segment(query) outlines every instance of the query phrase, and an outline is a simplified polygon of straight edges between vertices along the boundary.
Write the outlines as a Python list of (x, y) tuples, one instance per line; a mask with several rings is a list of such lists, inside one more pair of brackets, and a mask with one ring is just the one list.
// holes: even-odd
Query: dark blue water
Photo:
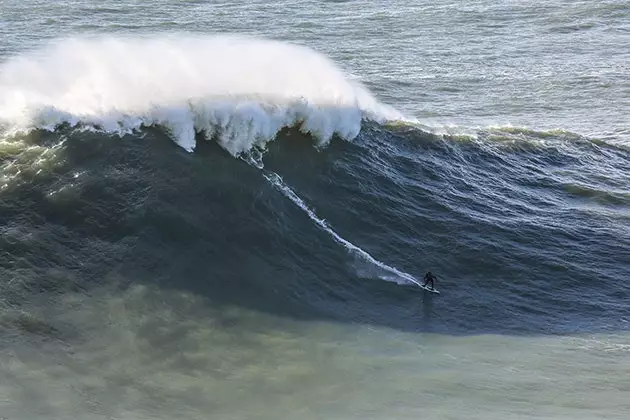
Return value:
[[(413, 128), (392, 128), (369, 123), (353, 143), (335, 139), (327, 149), (316, 150), (310, 137), (287, 130), (272, 144), (263, 159), (265, 171), (274, 171), (337, 234), (381, 262), (420, 279), (428, 269), (439, 275), (440, 296), (430, 295), (413, 286), (384, 281), (381, 269), (345, 247), (265, 179), (261, 170), (227, 154), (215, 144), (201, 141), (194, 155), (182, 151), (158, 130), (144, 131), (142, 138), (127, 136), (122, 138), (63, 130), (32, 133), (26, 142), (50, 146), (65, 138), (57, 153), (57, 163), (50, 172), (25, 175), (25, 181), (4, 191), (2, 205), (4, 273), (20, 273), (21, 281), (4, 286), (4, 293), (17, 307), (33, 293), (55, 293), (97, 286), (107, 274), (115, 273), (120, 287), (143, 283), (200, 293), (217, 305), (237, 305), (290, 317), (376, 324), (404, 330), (465, 334), (488, 332), (510, 334), (549, 334), (612, 331), (626, 329), (630, 239), (627, 194), (613, 187), (627, 182), (628, 151), (567, 134), (524, 132), (496, 132), (477, 139), (435, 136)], [(417, 315), (422, 301), (431, 305), (430, 314)]]

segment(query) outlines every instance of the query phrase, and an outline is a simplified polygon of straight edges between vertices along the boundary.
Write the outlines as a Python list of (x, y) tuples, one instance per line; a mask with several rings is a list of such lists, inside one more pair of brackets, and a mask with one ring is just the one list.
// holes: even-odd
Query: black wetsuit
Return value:
[(425, 286), (425, 288), (430, 281), (431, 285), (430, 288), (433, 289), (435, 288), (434, 284), (435, 276), (431, 273), (427, 273), (424, 278), (424, 282), (423, 286)]

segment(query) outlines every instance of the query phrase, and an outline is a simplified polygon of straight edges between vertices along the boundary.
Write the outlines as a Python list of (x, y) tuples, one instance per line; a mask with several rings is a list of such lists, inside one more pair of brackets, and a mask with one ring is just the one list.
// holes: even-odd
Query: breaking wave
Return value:
[(402, 116), (391, 107), (379, 103), (365, 87), (348, 77), (329, 59), (308, 48), (277, 41), (232, 35), (200, 36), (178, 34), (169, 36), (107, 36), (58, 40), (38, 50), (16, 56), (0, 65), (0, 127), (4, 136), (36, 129), (53, 130), (60, 125), (78, 126), (123, 135), (147, 126), (163, 127), (178, 145), (189, 151), (194, 150), (198, 136), (215, 140), (232, 155), (238, 155), (255, 147), (263, 149), (283, 128), (294, 127), (312, 136), (319, 145), (326, 145), (334, 135), (351, 140), (359, 133), (363, 119), (381, 122), (401, 120)]

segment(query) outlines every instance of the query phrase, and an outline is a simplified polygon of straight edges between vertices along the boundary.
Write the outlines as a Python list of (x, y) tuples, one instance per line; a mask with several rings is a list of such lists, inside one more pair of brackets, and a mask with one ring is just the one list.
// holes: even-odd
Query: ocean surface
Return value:
[[(125, 419), (384, 419), (628, 419), (630, 411), (630, 4), (626, 1), (299, 1), (77, 1), (3, 0), (0, 9), (0, 420)], [(427, 270), (436, 274), (439, 296), (417, 287)]]

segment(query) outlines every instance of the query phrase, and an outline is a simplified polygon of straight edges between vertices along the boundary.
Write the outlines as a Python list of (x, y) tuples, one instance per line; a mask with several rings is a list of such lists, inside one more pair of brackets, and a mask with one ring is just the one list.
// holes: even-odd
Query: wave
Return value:
[(4, 136), (36, 129), (53, 130), (60, 125), (81, 126), (121, 135), (132, 133), (142, 127), (157, 126), (165, 128), (177, 144), (188, 151), (194, 150), (198, 133), (207, 139), (214, 139), (226, 150), (235, 156), (256, 147), (261, 149), (284, 128), (294, 127), (313, 136), (319, 145), (326, 145), (334, 135), (352, 140), (360, 130), (362, 121), (366, 119), (381, 123), (404, 118), (394, 108), (378, 102), (370, 92), (358, 82), (349, 78), (328, 58), (306, 47), (270, 40), (233, 35), (198, 36), (178, 34), (127, 37), (111, 36), (59, 39), (40, 49), (13, 57), (0, 66), (0, 127)]
[(568, 152), (575, 152), (575, 146), (597, 146), (612, 150), (617, 150), (625, 153), (630, 149), (630, 145), (619, 136), (620, 132), (613, 135), (596, 137), (589, 135), (585, 135), (560, 128), (553, 129), (535, 128), (523, 126), (505, 125), (468, 126), (439, 124), (434, 121), (429, 122), (407, 119), (386, 122), (386, 128), (391, 132), (427, 141), (446, 141), (458, 143), (474, 143), (484, 148), (507, 150), (555, 149), (562, 148)]

